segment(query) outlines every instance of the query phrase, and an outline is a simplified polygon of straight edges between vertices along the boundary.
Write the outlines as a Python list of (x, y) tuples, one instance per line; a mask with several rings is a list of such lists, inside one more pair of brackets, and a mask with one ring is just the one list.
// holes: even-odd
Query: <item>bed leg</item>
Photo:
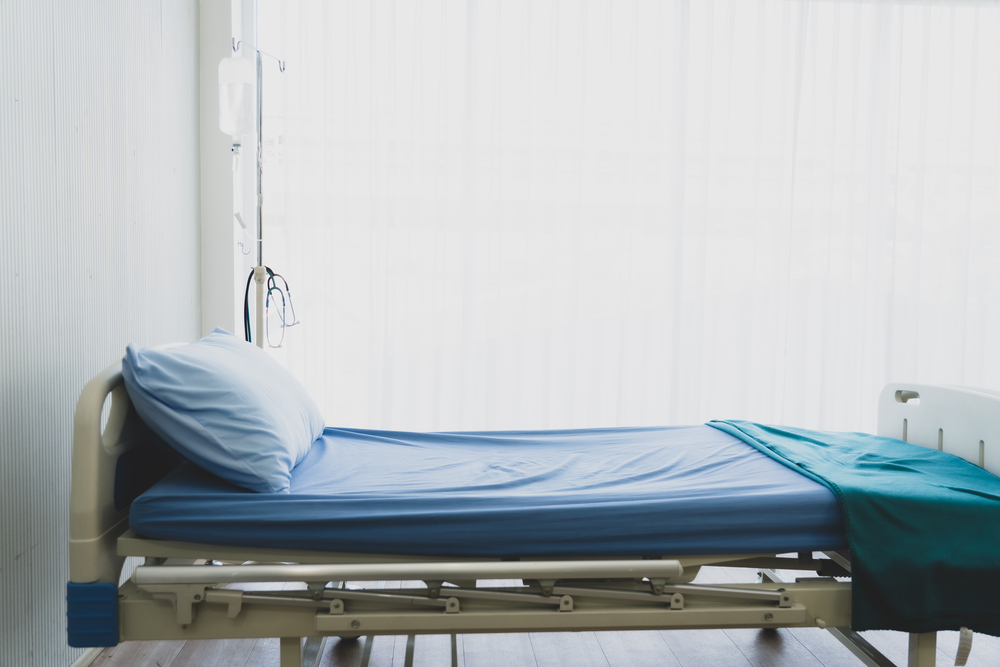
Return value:
[(281, 637), (280, 642), (280, 667), (318, 667), (321, 661), (327, 637), (309, 637), (303, 640), (297, 637)]
[(280, 637), (280, 667), (302, 667), (302, 645), (301, 638), (297, 637)]
[(934, 667), (936, 663), (936, 632), (928, 633), (913, 633), (909, 634), (909, 648), (908, 667)]

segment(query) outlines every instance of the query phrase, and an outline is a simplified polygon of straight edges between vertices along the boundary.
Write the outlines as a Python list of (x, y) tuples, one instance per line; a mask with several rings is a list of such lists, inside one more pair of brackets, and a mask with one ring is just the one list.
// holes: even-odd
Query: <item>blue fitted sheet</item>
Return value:
[(292, 474), (290, 494), (257, 493), (241, 489), (187, 462), (142, 494), (131, 506), (130, 527), (144, 537), (202, 543), (348, 552), (465, 556), (641, 555), (731, 553), (776, 553), (846, 548), (846, 542), (836, 498), (826, 487), (788, 468), (732, 436), (709, 426), (468, 433), (417, 433), (327, 428)]

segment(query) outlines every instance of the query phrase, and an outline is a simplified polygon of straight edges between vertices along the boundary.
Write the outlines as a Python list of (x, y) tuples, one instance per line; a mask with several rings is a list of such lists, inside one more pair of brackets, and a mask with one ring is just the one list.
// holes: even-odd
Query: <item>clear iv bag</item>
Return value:
[(231, 135), (251, 134), (256, 132), (256, 68), (254, 60), (240, 57), (223, 58), (219, 66), (219, 90), (220, 112), (219, 117), (220, 129), (225, 133)]

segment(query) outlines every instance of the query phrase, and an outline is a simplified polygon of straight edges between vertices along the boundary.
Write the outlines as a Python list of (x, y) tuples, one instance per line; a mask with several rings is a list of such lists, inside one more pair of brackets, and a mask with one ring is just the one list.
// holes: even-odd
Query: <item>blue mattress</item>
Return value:
[(187, 462), (135, 499), (129, 518), (134, 532), (149, 538), (229, 545), (351, 552), (462, 556), (665, 555), (724, 553), (776, 553), (846, 548), (838, 501), (829, 489), (772, 459), (734, 437), (709, 426), (468, 433), (417, 433), (327, 428), (292, 474), (290, 494), (247, 492)]

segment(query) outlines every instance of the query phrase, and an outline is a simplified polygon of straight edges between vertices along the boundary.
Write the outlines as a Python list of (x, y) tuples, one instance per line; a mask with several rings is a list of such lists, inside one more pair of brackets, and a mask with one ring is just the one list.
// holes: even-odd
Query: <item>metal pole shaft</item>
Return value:
[(262, 135), (262, 63), (260, 51), (255, 49), (257, 85), (257, 102), (256, 117), (257, 125), (256, 176), (257, 196), (256, 200), (257, 214), (257, 265), (254, 271), (254, 278), (256, 285), (255, 330), (257, 347), (264, 348), (264, 284), (266, 279), (262, 256)]
[(266, 278), (266, 273), (264, 267), (258, 266), (254, 268), (254, 280), (256, 284), (255, 317), (255, 339), (258, 347), (264, 348), (264, 289)]
[(257, 266), (263, 266), (262, 253), (262, 64), (260, 52), (255, 50), (256, 56), (257, 94), (257, 149), (256, 153), (257, 175), (256, 181), (257, 191)]

